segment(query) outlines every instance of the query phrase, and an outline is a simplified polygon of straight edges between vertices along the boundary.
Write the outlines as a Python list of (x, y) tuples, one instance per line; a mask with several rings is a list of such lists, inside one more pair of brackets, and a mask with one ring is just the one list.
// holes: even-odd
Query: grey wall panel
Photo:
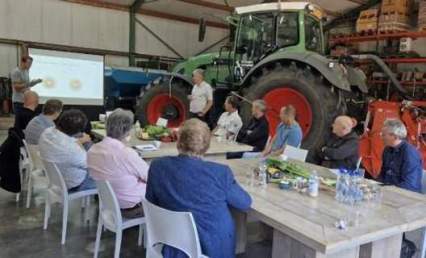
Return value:
[(13, 68), (14, 69), (17, 65), (18, 55), (18, 47), (14, 45), (4, 44), (0, 44), (0, 76), (9, 77), (9, 74)]
[(129, 61), (128, 57), (118, 56), (106, 55), (105, 58), (105, 66), (118, 67), (125, 67), (129, 66)]
[[(128, 51), (129, 41), (129, 13), (125, 12), (113, 10), (103, 9), (103, 11), (99, 12), (99, 27), (98, 36), (99, 44), (100, 48), (105, 49), (110, 49), (122, 51)], [(115, 33), (111, 33), (112, 30)]]
[[(42, 3), (43, 7), (41, 15), (43, 23), (42, 30), (42, 38), (41, 42), (48, 43), (61, 44), (66, 45), (71, 44), (73, 35), (71, 30), (72, 22), (72, 10), (71, 5), (60, 1), (48, 0), (43, 1), (39, 0), (35, 0)], [(27, 39), (33, 41), (31, 38)]]
[[(204, 42), (198, 42), (198, 25), (177, 21), (173, 21), (148, 16), (138, 15), (136, 17), (140, 20), (153, 31), (182, 55), (185, 57), (191, 56), (222, 38), (226, 36), (229, 32), (225, 29), (221, 29), (208, 27), (205, 40)], [(147, 31), (142, 27), (137, 24), (136, 29), (136, 51), (142, 53), (147, 54), (169, 56), (175, 57), (177, 56), (163, 45)]]
[(125, 12), (69, 3), (63, 1), (53, 0), (0, 0), (0, 38), (23, 40), (37, 42), (58, 44), (99, 49), (105, 49), (117, 51), (128, 51), (128, 14)]

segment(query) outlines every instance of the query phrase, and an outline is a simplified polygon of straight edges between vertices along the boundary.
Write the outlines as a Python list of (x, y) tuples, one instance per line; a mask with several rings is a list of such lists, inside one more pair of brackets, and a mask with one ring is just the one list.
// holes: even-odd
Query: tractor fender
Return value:
[(148, 90), (152, 87), (159, 84), (169, 81), (169, 85), (173, 88), (173, 82), (182, 81), (184, 86), (185, 87), (189, 89), (192, 87), (192, 80), (183, 74), (173, 72), (161, 71), (159, 77), (153, 81), (150, 82), (150, 86), (145, 89)]
[(334, 65), (329, 66), (330, 60), (325, 57), (313, 52), (296, 53), (292, 52), (292, 53), (284, 51), (279, 51), (268, 56), (255, 65), (247, 74), (243, 80), (241, 85), (246, 85), (250, 81), (249, 78), (257, 71), (265, 66), (272, 63), (283, 61), (294, 61), (298, 62), (303, 63), (313, 68), (323, 75), (326, 80), (330, 82), (333, 86), (346, 91), (351, 91), (349, 80), (345, 70), (337, 63), (333, 61)]
[(368, 93), (368, 88), (366, 83), (367, 79), (366, 75), (365, 74), (361, 69), (357, 68), (350, 67), (346, 67), (348, 74), (348, 79), (350, 83), (350, 85), (355, 86), (357, 86), (361, 93)]

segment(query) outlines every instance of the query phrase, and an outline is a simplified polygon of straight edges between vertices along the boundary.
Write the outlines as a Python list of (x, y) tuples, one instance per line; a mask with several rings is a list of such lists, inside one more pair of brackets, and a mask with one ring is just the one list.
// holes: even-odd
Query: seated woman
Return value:
[[(207, 124), (197, 119), (190, 119), (184, 123), (180, 129), (177, 145), (179, 156), (161, 158), (153, 161), (150, 167), (146, 195), (146, 199), (154, 204), (173, 211), (183, 211), (192, 212), (196, 223), (203, 254), (213, 258), (230, 258), (235, 257), (235, 227), (229, 208), (232, 207), (243, 211), (249, 209), (251, 202), (251, 198), (240, 186), (235, 180), (232, 172), (228, 166), (203, 160), (203, 156), (209, 148), (211, 134)], [(188, 257), (183, 253), (171, 247), (166, 246), (163, 250), (164, 257)]]
[(311, 156), (311, 161), (317, 164), (333, 169), (342, 168), (353, 169), (357, 167), (357, 163), (359, 159), (359, 136), (352, 130), (357, 124), (356, 120), (347, 116), (338, 116), (335, 120), (332, 126), (332, 135), (321, 149), (315, 151), (313, 156)]
[(83, 131), (88, 122), (87, 118), (81, 110), (71, 109), (70, 110), (64, 111), (58, 120), (56, 127), (51, 127), (44, 130), (39, 140), (39, 144), (40, 154), (42, 158), (48, 161), (53, 162), (57, 165), (64, 179), (66, 185), (69, 191), (78, 191), (96, 188), (95, 182), (89, 175), (87, 171), (87, 154), (83, 147), (83, 144), (88, 142), (92, 139), (86, 134), (83, 134), (81, 138), (75, 139), (74, 135)]
[(91, 177), (96, 180), (109, 180), (118, 200), (123, 216), (129, 218), (133, 218), (143, 216), (143, 212), (141, 202), (145, 195), (148, 166), (138, 155), (136, 151), (125, 145), (129, 140), (131, 130), (133, 125), (134, 117), (133, 112), (120, 109), (116, 109), (108, 118), (106, 124), (106, 132), (107, 136), (100, 142), (92, 146), (88, 153), (88, 166)]
[(213, 134), (220, 137), (228, 139), (235, 139), (243, 124), (237, 110), (238, 106), (238, 99), (234, 96), (227, 96), (226, 100), (224, 105), (225, 111), (220, 117), (218, 121), (217, 126), (213, 131)]

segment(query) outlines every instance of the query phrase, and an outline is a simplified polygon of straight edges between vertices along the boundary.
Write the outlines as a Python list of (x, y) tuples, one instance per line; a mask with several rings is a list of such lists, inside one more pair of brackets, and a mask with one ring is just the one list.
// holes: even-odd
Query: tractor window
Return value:
[(322, 45), (320, 23), (316, 20), (313, 18), (309, 16), (305, 16), (305, 33), (306, 49), (312, 51), (319, 53), (322, 53)]
[(244, 16), (241, 20), (239, 34), (236, 49), (237, 53), (241, 55), (241, 60), (257, 61), (273, 44), (273, 38), (274, 18), (272, 14), (264, 14), (251, 14)]
[(277, 23), (277, 47), (281, 48), (284, 47), (295, 45), (297, 45), (299, 41), (298, 18), (298, 13), (281, 13), (278, 18)]

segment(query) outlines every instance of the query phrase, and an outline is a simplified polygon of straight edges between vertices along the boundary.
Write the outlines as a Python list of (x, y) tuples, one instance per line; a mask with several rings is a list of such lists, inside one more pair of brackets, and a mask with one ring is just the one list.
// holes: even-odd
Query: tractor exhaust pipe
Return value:
[(383, 71), (388, 77), (391, 81), (392, 83), (399, 92), (404, 94), (404, 97), (406, 97), (407, 92), (405, 88), (402, 87), (400, 83), (397, 79), (394, 74), (382, 59), (375, 55), (369, 54), (361, 54), (359, 55), (351, 55), (352, 58), (364, 60), (369, 59), (374, 61)]

